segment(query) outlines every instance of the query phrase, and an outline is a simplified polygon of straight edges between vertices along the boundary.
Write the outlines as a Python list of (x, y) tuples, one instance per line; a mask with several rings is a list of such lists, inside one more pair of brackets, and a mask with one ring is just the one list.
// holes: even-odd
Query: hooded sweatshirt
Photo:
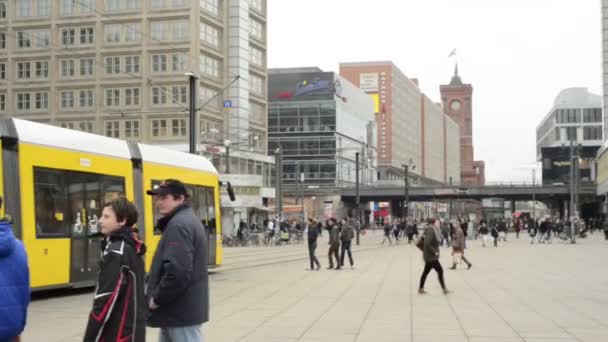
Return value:
[(26, 324), (27, 309), (30, 299), (29, 267), (28, 269), (27, 257), (23, 243), (14, 236), (10, 222), (5, 219), (0, 219), (0, 341), (10, 340), (21, 334)]
[(146, 250), (145, 245), (137, 239), (137, 235), (132, 228), (122, 227), (106, 238), (102, 243), (103, 254), (94, 298), (93, 307), (90, 314), (84, 338), (84, 342), (93, 341), (117, 341), (134, 342), (145, 341), (145, 331), (146, 327), (145, 320), (146, 306), (144, 294), (144, 265), (143, 256)]

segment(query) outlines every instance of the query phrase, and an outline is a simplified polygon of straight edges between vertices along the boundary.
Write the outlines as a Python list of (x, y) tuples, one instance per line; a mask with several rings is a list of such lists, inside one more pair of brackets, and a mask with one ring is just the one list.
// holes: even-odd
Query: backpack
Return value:
[(352, 225), (348, 224), (343, 226), (340, 238), (343, 241), (350, 241), (353, 239), (354, 235), (354, 231)]

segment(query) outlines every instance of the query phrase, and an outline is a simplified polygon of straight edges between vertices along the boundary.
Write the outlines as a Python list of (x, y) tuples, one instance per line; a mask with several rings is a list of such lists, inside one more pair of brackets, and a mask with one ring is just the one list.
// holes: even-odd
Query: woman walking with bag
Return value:
[(443, 269), (439, 261), (440, 232), (438, 227), (435, 227), (435, 218), (429, 218), (427, 223), (420, 241), (416, 244), (422, 251), (425, 265), (420, 281), (418, 293), (421, 294), (426, 294), (424, 287), (426, 279), (431, 269), (433, 269), (437, 272), (439, 281), (445, 295), (451, 292), (446, 288), (443, 275)]
[(457, 266), (461, 259), (466, 263), (469, 270), (473, 265), (467, 260), (464, 255), (464, 248), (465, 238), (464, 233), (460, 227), (457, 227), (453, 238), (452, 245), (453, 250), (452, 252), (453, 262), (453, 266), (449, 269), (455, 270)]

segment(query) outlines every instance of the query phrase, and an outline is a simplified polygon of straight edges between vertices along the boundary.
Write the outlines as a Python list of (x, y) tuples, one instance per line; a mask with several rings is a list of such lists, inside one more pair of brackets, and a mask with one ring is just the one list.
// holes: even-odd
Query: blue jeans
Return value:
[(195, 326), (175, 327), (160, 328), (159, 342), (203, 342), (203, 337), (201, 331), (201, 325), (193, 325)]

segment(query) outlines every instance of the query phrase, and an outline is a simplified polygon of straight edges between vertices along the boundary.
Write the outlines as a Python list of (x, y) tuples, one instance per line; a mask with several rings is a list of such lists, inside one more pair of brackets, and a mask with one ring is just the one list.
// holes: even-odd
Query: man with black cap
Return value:
[(195, 215), (187, 200), (189, 196), (184, 184), (180, 180), (168, 179), (146, 193), (152, 195), (156, 206), (162, 216), (158, 221), (156, 227), (163, 233), (152, 262), (146, 294), (150, 313), (147, 326), (161, 328), (160, 342), (179, 342), (202, 341), (201, 325), (209, 320), (209, 290), (207, 268), (207, 239), (201, 222)]

